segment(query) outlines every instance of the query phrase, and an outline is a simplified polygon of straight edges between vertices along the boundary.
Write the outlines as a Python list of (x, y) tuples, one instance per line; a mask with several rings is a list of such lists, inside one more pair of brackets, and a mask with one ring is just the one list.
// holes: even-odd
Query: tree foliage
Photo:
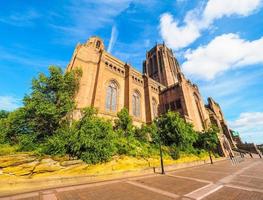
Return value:
[(119, 134), (122, 134), (127, 137), (130, 136), (132, 136), (134, 133), (134, 127), (132, 123), (132, 119), (130, 115), (129, 114), (129, 110), (128, 112), (127, 108), (122, 108), (120, 112), (117, 113), (117, 119), (115, 121), (115, 125), (114, 129), (122, 133)]
[(217, 134), (220, 131), (214, 126), (213, 126), (209, 128), (204, 132), (199, 134), (198, 137), (197, 143), (199, 146), (200, 147), (205, 149), (211, 151), (215, 150), (219, 142)]
[(75, 107), (73, 99), (78, 87), (78, 84), (81, 73), (80, 71), (74, 71), (63, 73), (61, 69), (57, 67), (51, 66), (49, 69), (49, 77), (42, 73), (38, 77), (32, 81), (32, 93), (24, 98), (24, 103), (25, 117), (27, 121), (28, 127), (28, 131), (32, 132), (36, 135), (38, 140), (43, 140), (47, 136), (51, 135), (60, 127), (62, 123), (66, 122), (66, 118), (69, 113), (72, 112)]
[(92, 108), (88, 108), (84, 110), (82, 119), (74, 125), (75, 133), (73, 135), (71, 147), (70, 151), (75, 155), (88, 163), (95, 163), (107, 161), (113, 156), (115, 152), (115, 148), (114, 144), (115, 134), (113, 130), (112, 124), (110, 122), (96, 116), (96, 111)]
[(32, 145), (26, 142), (26, 138), (33, 139), (32, 143), (40, 143), (44, 141), (46, 136), (50, 136), (55, 133), (57, 129), (61, 127), (63, 123), (68, 123), (67, 117), (70, 112), (72, 112), (75, 107), (73, 99), (76, 92), (77, 92), (79, 80), (81, 73), (79, 70), (63, 73), (61, 69), (52, 65), (49, 69), (49, 74), (48, 76), (42, 73), (38, 77), (32, 81), (32, 90), (31, 94), (24, 97), (24, 106), (14, 111), (9, 113), (7, 117), (0, 121), (0, 133), (2, 140), (8, 141), (10, 143), (21, 143), (24, 149), (27, 144), (32, 147)]
[(0, 110), (0, 119), (7, 118), (9, 113), (8, 111), (4, 110)]
[(195, 142), (197, 138), (197, 134), (194, 130), (192, 124), (190, 124), (186, 122), (180, 117), (179, 113), (175, 112), (168, 111), (168, 112), (156, 119), (156, 122), (161, 140), (164, 145), (170, 146), (174, 146), (174, 145), (183, 150), (192, 148), (193, 143)]
[(204, 133), (200, 133), (198, 137), (197, 143), (199, 146), (199, 147), (204, 149), (208, 151), (209, 153), (210, 161), (212, 165), (213, 163), (213, 161), (211, 153), (215, 150), (219, 142), (217, 133), (219, 132), (218, 128), (214, 126), (209, 127)]
[(27, 120), (25, 116), (25, 111), (23, 107), (9, 113), (7, 118), (4, 118), (0, 120), (0, 134), (2, 138), (2, 142), (3, 141), (10, 143), (17, 143), (18, 141), (18, 136), (21, 134), (28, 133), (30, 132), (30, 128), (28, 125)]

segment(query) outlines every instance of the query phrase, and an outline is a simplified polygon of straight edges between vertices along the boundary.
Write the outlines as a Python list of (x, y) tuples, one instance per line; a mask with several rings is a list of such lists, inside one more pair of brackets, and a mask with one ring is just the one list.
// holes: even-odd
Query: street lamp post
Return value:
[(160, 156), (161, 170), (161, 174), (165, 174), (163, 162), (162, 148), (161, 145), (161, 138), (159, 134), (159, 139), (160, 137), (159, 142)]
[(156, 119), (157, 123), (157, 130), (159, 137), (159, 144), (160, 158), (161, 170), (161, 174), (165, 174), (163, 160), (163, 156), (161, 142), (161, 134), (159, 130), (159, 122), (158, 118)]

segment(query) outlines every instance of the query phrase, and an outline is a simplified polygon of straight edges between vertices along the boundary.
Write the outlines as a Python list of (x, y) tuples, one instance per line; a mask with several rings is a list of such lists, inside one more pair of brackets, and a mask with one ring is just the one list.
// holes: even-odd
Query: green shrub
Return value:
[(95, 116), (96, 111), (92, 108), (85, 109), (83, 118), (74, 125), (74, 132), (71, 138), (70, 152), (74, 155), (78, 157), (88, 163), (95, 163), (104, 162), (110, 160), (113, 155), (114, 155), (116, 151), (114, 142), (116, 137), (111, 122)]
[(170, 148), (170, 152), (169, 153), (171, 157), (175, 160), (179, 159), (180, 157), (180, 149), (175, 146), (171, 146)]
[(18, 136), (19, 146), (19, 150), (22, 151), (31, 151), (36, 150), (39, 144), (38, 144), (36, 140), (36, 136), (32, 134), (22, 134)]
[(6, 123), (6, 119), (0, 119), (0, 144), (3, 144), (7, 143), (7, 133), (6, 128), (7, 130)]
[(65, 135), (59, 134), (55, 134), (47, 139), (47, 140), (43, 146), (41, 150), (41, 152), (46, 153), (44, 154), (55, 155), (66, 155), (68, 151), (66, 146), (67, 146), (68, 141), (67, 140), (64, 136)]
[(12, 145), (12, 146), (8, 144), (0, 144), (0, 156), (5, 155), (13, 154), (17, 152), (18, 148), (18, 146), (16, 145)]

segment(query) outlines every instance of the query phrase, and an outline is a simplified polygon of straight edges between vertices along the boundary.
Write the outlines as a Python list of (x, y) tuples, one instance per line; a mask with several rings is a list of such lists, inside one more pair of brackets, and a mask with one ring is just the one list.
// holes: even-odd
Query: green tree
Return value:
[(7, 141), (6, 142), (7, 137), (6, 139), (7, 129), (7, 120), (9, 112), (4, 110), (0, 110), (0, 144), (6, 143)]
[(179, 113), (170, 111), (168, 111), (168, 112), (156, 119), (155, 122), (157, 125), (159, 134), (161, 138), (161, 140), (164, 145), (171, 146), (175, 146), (180, 149), (183, 150), (189, 150), (193, 148), (192, 146), (195, 141), (197, 138), (197, 134), (194, 130), (192, 125), (186, 122), (185, 121), (185, 120), (180, 117)]
[(49, 75), (39, 74), (38, 78), (32, 80), (32, 90), (31, 94), (24, 97), (24, 106), (6, 115), (5, 113), (1, 112), (1, 116), (5, 116), (5, 118), (2, 117), (0, 123), (0, 142), (19, 143), (21, 147), (21, 150), (33, 150), (49, 136), (55, 134), (57, 130), (65, 124), (69, 124), (68, 116), (73, 110), (75, 108), (74, 97), (78, 89), (79, 80), (81, 76), (81, 71), (77, 70), (63, 73), (61, 69), (52, 65), (49, 69)]
[(209, 155), (211, 164), (213, 164), (212, 154), (213, 152), (216, 148), (219, 142), (217, 134), (220, 131), (214, 126), (213, 126), (209, 128), (203, 133), (200, 133), (198, 137), (198, 141), (197, 141), (199, 145), (200, 146), (209, 152)]
[(0, 110), (0, 119), (7, 118), (9, 113), (8, 111), (4, 110)]
[(96, 110), (93, 108), (88, 108), (84, 110), (82, 119), (74, 124), (72, 128), (73, 128), (75, 133), (72, 137), (70, 143), (70, 154), (74, 155), (88, 163), (96, 163), (108, 161), (112, 157), (116, 151), (114, 142), (116, 137), (111, 122), (107, 121), (102, 118), (96, 116)]
[(117, 118), (114, 122), (115, 124), (114, 129), (120, 132), (125, 136), (128, 137), (134, 134), (134, 127), (132, 123), (132, 119), (128, 112), (127, 108), (122, 108), (120, 112), (117, 113)]
[(75, 141), (74, 139), (75, 137), (76, 131), (74, 126), (75, 125), (71, 126), (67, 124), (65, 124), (57, 130), (56, 131), (52, 136), (47, 137), (45, 141), (41, 147), (40, 152), (45, 154), (54, 155), (65, 155), (67, 154), (72, 157), (73, 156), (74, 156), (71, 151), (72, 146)]
[(143, 123), (141, 127), (135, 127), (135, 129), (134, 134), (136, 139), (143, 142), (149, 142), (152, 138), (153, 133), (151, 132), (156, 131), (152, 128), (154, 128), (153, 125), (149, 125), (144, 124)]
[(9, 113), (7, 117), (5, 118), (0, 119), (0, 133), (2, 140), (2, 142), (10, 143), (13, 144), (18, 142), (18, 136), (26, 132), (30, 132), (30, 128), (27, 124), (27, 121), (25, 117), (25, 111), (23, 107), (18, 109), (17, 109), (14, 111)]
[(25, 116), (27, 128), (23, 133), (31, 134), (35, 134), (37, 141), (43, 141), (45, 137), (54, 134), (55, 132), (63, 123), (68, 122), (67, 117), (70, 112), (72, 112), (75, 107), (74, 101), (73, 99), (76, 92), (77, 92), (79, 80), (81, 74), (80, 70), (63, 73), (60, 67), (51, 66), (49, 69), (49, 77), (42, 73), (39, 75), (37, 79), (33, 79), (32, 84), (32, 91), (30, 95), (25, 96), (24, 101), (24, 106)]

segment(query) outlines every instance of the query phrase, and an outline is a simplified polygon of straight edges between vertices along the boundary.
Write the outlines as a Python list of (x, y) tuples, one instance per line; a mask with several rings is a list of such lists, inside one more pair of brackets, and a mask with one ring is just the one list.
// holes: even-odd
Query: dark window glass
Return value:
[(176, 108), (175, 103), (173, 100), (171, 103), (170, 101), (170, 107), (172, 111), (173, 109), (173, 112)]
[(165, 104), (165, 110), (168, 111), (169, 109), (169, 104)]
[(175, 101), (176, 107), (178, 109), (182, 108), (181, 101), (180, 99), (179, 99)]

